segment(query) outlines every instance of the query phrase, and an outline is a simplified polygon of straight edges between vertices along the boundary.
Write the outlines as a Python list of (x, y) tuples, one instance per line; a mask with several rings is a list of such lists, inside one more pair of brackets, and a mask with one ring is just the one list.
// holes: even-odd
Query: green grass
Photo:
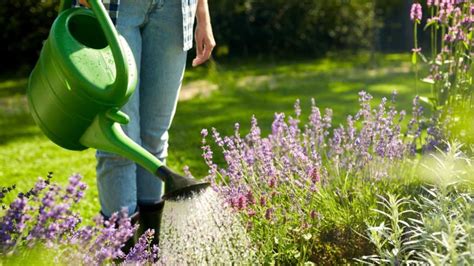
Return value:
[[(214, 127), (224, 134), (231, 134), (235, 122), (240, 123), (243, 133), (248, 132), (250, 117), (255, 114), (264, 132), (268, 132), (275, 112), (291, 113), (295, 100), (300, 98), (304, 114), (309, 114), (310, 98), (315, 98), (319, 108), (333, 108), (335, 122), (342, 121), (346, 115), (354, 113), (357, 107), (358, 90), (367, 90), (378, 100), (382, 97), (389, 97), (393, 90), (398, 90), (400, 106), (409, 111), (412, 98), (415, 94), (415, 81), (408, 55), (378, 55), (375, 62), (369, 63), (367, 54), (345, 58), (330, 58), (315, 60), (279, 61), (247, 60), (223, 63), (212, 63), (205, 67), (189, 70), (186, 74), (185, 83), (203, 79), (218, 85), (218, 90), (213, 92), (209, 97), (198, 96), (186, 101), (180, 101), (171, 131), (169, 165), (177, 170), (188, 164), (195, 176), (204, 176), (207, 170), (201, 156), (201, 142), (200, 133), (201, 129)], [(32, 186), (38, 176), (46, 176), (49, 171), (54, 172), (54, 179), (63, 184), (72, 173), (81, 173), (90, 187), (81, 206), (81, 213), (86, 218), (93, 216), (99, 211), (95, 181), (95, 166), (94, 151), (90, 150), (79, 152), (67, 151), (54, 145), (40, 131), (29, 116), (24, 95), (27, 82), (26, 77), (8, 77), (4, 75), (0, 80), (0, 185), (5, 186), (17, 184), (19, 191), (27, 190)], [(430, 88), (418, 83), (420, 92), (427, 93)]]

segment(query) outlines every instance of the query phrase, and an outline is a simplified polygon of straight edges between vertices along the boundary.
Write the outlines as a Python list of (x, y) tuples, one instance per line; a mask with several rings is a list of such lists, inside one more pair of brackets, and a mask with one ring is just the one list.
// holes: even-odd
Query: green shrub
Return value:
[(57, 5), (59, 1), (55, 0), (40, 1), (34, 0), (24, 0), (20, 1), (14, 0), (4, 0), (0, 2), (0, 27), (2, 30), (0, 34), (0, 40), (2, 44), (2, 62), (0, 65), (0, 71), (15, 70), (20, 66), (26, 65), (31, 66), (36, 62), (43, 42), (47, 37), (51, 25), (57, 14)]
[(211, 7), (211, 13), (218, 43), (229, 47), (230, 53), (257, 54), (276, 54), (285, 55), (297, 53), (319, 55), (323, 54), (327, 51), (340, 49), (357, 50), (363, 48), (370, 48), (374, 44), (376, 31), (382, 27), (385, 19), (402, 5), (397, 1), (386, 1), (379, 3), (369, 0), (355, 0), (323, 1), (318, 0), (296, 1), (275, 0), (271, 1), (259, 0), (242, 0), (236, 1), (224, 0), (210, 3)]

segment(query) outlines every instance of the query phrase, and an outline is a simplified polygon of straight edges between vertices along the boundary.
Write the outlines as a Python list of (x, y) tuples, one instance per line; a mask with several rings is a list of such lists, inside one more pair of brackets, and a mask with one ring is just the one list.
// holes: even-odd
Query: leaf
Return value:
[(427, 63), (428, 61), (428, 59), (420, 52), (419, 54), (424, 63)]
[(292, 232), (299, 233), (301, 230), (301, 228), (296, 227), (292, 227), (288, 230), (294, 231)]
[(435, 63), (440, 66), (447, 64), (449, 64), (453, 63), (453, 60), (446, 60), (442, 61), (438, 60), (435, 60)]
[(434, 19), (430, 20), (429, 21), (425, 26), (424, 29), (425, 30), (429, 27), (435, 24), (437, 25), (437, 21)]
[(466, 50), (469, 50), (469, 44), (467, 42), (463, 41), (462, 43), (464, 44)]
[(304, 238), (307, 242), (308, 241), (312, 238), (312, 234), (310, 233), (306, 233), (308, 234), (303, 234), (302, 238), (303, 236), (303, 240)]
[(421, 101), (434, 107), (435, 106), (437, 106), (436, 101), (437, 100), (433, 97), (429, 97), (421, 96), (419, 97), (420, 101)]
[(419, 99), (423, 102), (430, 104), (431, 104), (430, 99), (429, 101), (428, 97), (424, 96), (420, 96)]
[(387, 217), (387, 218), (391, 218), (391, 215), (381, 210), (375, 209), (374, 210), (374, 211), (383, 215)]
[(298, 251), (293, 251), (294, 255), (293, 255), (295, 259), (298, 259), (301, 255), (302, 254)]
[(435, 81), (431, 78), (425, 78), (420, 81), (430, 84), (435, 84)]

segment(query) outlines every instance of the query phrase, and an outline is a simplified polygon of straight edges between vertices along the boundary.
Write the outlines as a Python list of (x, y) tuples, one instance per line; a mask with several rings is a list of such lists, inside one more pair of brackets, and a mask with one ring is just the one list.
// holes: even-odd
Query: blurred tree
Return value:
[(329, 50), (345, 49), (355, 51), (362, 49), (370, 49), (376, 47), (380, 37), (377, 33), (384, 25), (386, 18), (396, 12), (399, 17), (403, 0), (386, 0), (382, 1), (368, 0), (302, 0), (298, 1), (278, 0), (219, 0), (211, 3), (211, 13), (218, 43), (226, 46), (231, 54), (262, 54), (260, 53), (320, 55)]
[(20, 66), (26, 65), (30, 67), (34, 64), (38, 57), (42, 43), (47, 37), (51, 24), (55, 18), (58, 1), (48, 0), (50, 1), (26, 0), (2, 0), (0, 3), (0, 30), (1, 28), (0, 38), (2, 58), (0, 66), (0, 71), (15, 70)]
[[(408, 19), (405, 8), (411, 0), (274, 0), (218, 0), (210, 2), (214, 30), (218, 44), (216, 51), (217, 56), (265, 55), (286, 56), (300, 55), (311, 56), (322, 56), (328, 51), (350, 50), (355, 51), (362, 49), (374, 51), (382, 49), (395, 50), (407, 50), (406, 46), (411, 44), (406, 33), (411, 30), (411, 25), (406, 31), (403, 21)], [(0, 71), (17, 70), (19, 66), (26, 66), (29, 71), (37, 59), (42, 43), (46, 39), (51, 25), (56, 15), (59, 0), (1, 0), (0, 5), (0, 36), (2, 57)]]

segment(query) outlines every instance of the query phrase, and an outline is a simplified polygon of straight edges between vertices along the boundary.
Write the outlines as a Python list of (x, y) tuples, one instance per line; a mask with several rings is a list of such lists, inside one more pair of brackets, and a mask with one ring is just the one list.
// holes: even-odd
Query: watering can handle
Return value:
[[(118, 34), (105, 8), (100, 0), (88, 0), (89, 4), (97, 19), (109, 45), (115, 62), (116, 74), (116, 78), (114, 82), (104, 93), (104, 97), (109, 99), (120, 98), (127, 94), (129, 78), (129, 71), (126, 57), (118, 39)], [(59, 13), (60, 13), (72, 7), (72, 0), (61, 0), (59, 8)]]
[(59, 12), (59, 14), (64, 11), (70, 8), (71, 8), (72, 4), (72, 0), (63, 0), (60, 2), (59, 9), (58, 14)]

